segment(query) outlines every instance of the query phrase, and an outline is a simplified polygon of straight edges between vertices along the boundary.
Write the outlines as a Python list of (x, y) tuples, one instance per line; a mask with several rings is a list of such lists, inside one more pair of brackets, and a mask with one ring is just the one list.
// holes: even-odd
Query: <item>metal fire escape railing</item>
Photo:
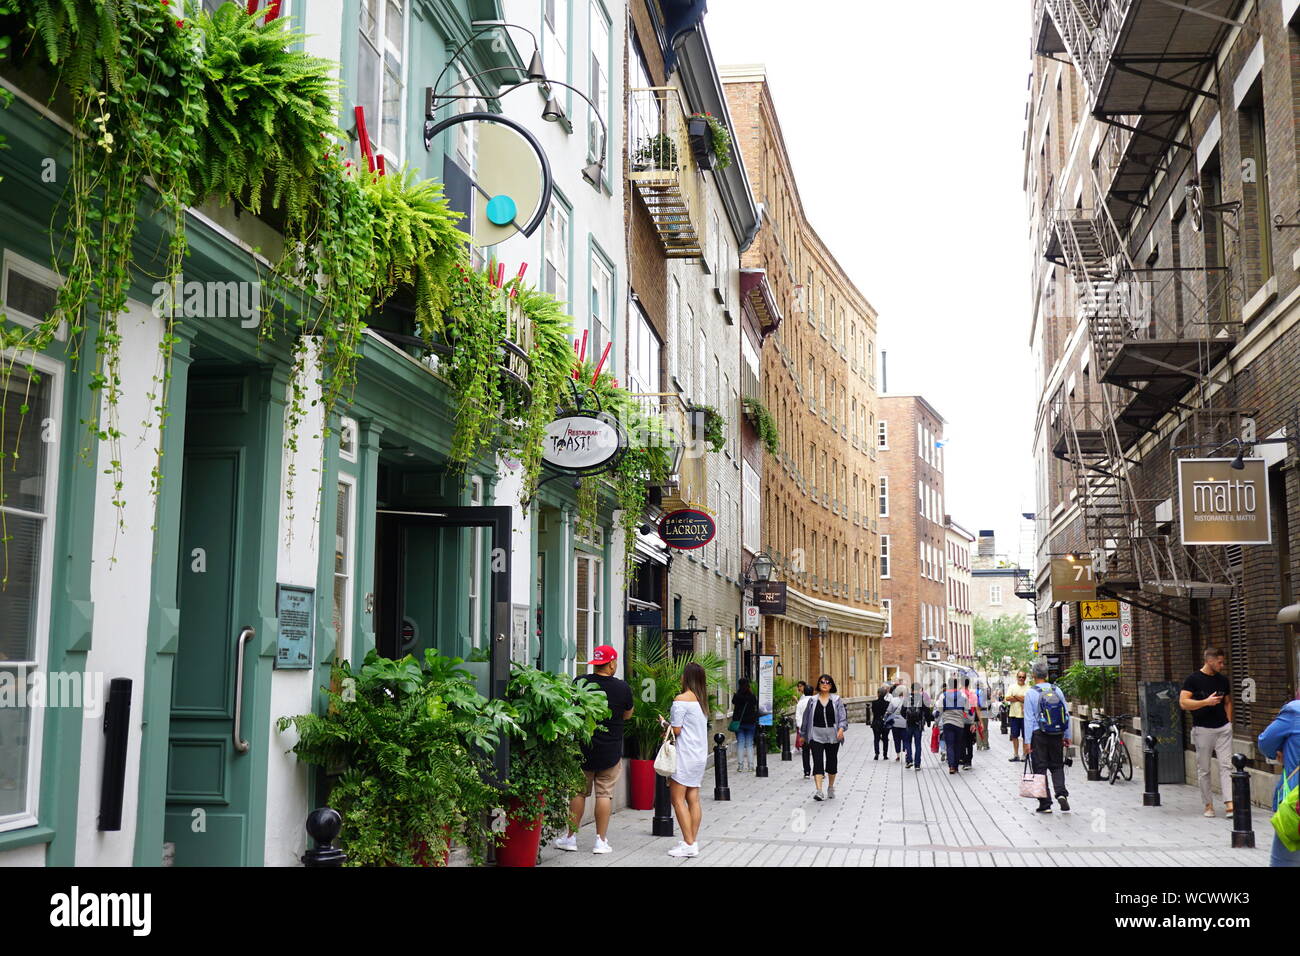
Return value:
[[(1087, 322), (1094, 378), (1082, 402), (1059, 394), (1053, 410), (1059, 433), (1053, 453), (1073, 464), (1076, 496), (1089, 546), (1097, 557), (1099, 576), (1115, 585), (1192, 596), (1220, 594), (1236, 582), (1226, 555), (1210, 548), (1185, 549), (1171, 541), (1174, 529), (1160, 530), (1152, 500), (1141, 500), (1134, 485), (1131, 447), (1171, 411), (1184, 412), (1195, 443), (1208, 434), (1224, 435), (1221, 419), (1237, 414), (1236, 409), (1212, 410), (1205, 402), (1210, 370), (1230, 349), (1236, 337), (1228, 308), (1232, 285), (1228, 271), (1213, 269), (1157, 271), (1136, 269), (1109, 208), (1103, 203), (1094, 209), (1057, 210), (1048, 217), (1053, 242), (1076, 287), (1079, 316)], [(1181, 401), (1188, 390), (1194, 390), (1190, 406)], [(1093, 174), (1094, 195), (1103, 195)]]

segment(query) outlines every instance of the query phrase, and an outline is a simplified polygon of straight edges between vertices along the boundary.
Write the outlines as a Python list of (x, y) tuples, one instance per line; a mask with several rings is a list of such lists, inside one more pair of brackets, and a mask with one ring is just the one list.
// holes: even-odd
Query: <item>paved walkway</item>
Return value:
[(1073, 814), (1035, 815), (1036, 801), (1016, 796), (1020, 765), (1009, 762), (1010, 744), (991, 721), (991, 751), (976, 751), (973, 770), (950, 776), (936, 754), (925, 753), (922, 771), (905, 770), (902, 761), (872, 759), (872, 736), (869, 727), (855, 723), (841, 752), (836, 801), (814, 802), (797, 753), (793, 762), (770, 759), (768, 779), (730, 772), (731, 802), (714, 802), (712, 769), (701, 791), (703, 810), (699, 857), (684, 860), (666, 856), (679, 839), (651, 836), (652, 811), (621, 810), (613, 816), (609, 838), (615, 852), (593, 856), (594, 828), (582, 827), (577, 854), (546, 847), (541, 851), (540, 866), (1098, 866), (1267, 866), (1273, 833), (1266, 812), (1253, 808), (1257, 850), (1230, 849), (1231, 822), (1218, 803), (1219, 817), (1205, 819), (1195, 785), (1162, 785), (1162, 807), (1143, 808), (1140, 757), (1133, 781), (1088, 782), (1078, 761), (1066, 771)]

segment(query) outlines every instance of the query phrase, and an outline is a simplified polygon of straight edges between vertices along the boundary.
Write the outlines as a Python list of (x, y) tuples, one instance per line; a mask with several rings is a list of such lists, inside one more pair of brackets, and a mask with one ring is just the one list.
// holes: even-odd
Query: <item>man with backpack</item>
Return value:
[(1048, 680), (1048, 666), (1046, 661), (1041, 660), (1034, 663), (1032, 671), (1035, 684), (1026, 693), (1024, 702), (1025, 730), (1029, 737), (1026, 749), (1027, 756), (1031, 758), (1034, 774), (1051, 774), (1051, 785), (1045, 798), (1040, 798), (1037, 813), (1052, 813), (1051, 793), (1055, 792), (1061, 812), (1070, 812), (1064, 768), (1064, 751), (1070, 732), (1068, 703), (1062, 691)]
[(921, 769), (922, 740), (924, 727), (930, 722), (933, 703), (918, 683), (913, 683), (911, 695), (904, 699), (901, 714), (905, 721), (904, 736), (904, 747), (907, 758), (905, 769), (910, 768)]

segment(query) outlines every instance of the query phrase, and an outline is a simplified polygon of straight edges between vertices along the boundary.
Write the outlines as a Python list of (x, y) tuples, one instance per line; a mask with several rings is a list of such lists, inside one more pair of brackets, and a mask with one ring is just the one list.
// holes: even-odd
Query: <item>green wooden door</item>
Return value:
[[(256, 440), (253, 421), (243, 410), (222, 413), (190, 407), (182, 484), (181, 545), (178, 568), (179, 640), (172, 689), (167, 782), (166, 841), (175, 844), (175, 865), (236, 866), (248, 864), (250, 795), (253, 760), (265, 760), (265, 754), (245, 743), (252, 735), (249, 705), (257, 660), (256, 642), (243, 628), (255, 623), (257, 528), (245, 528), (241, 521), (254, 480), (249, 444)], [(241, 744), (236, 742), (235, 710), (241, 657), (244, 671)], [(230, 387), (242, 393), (245, 382), (228, 381)]]

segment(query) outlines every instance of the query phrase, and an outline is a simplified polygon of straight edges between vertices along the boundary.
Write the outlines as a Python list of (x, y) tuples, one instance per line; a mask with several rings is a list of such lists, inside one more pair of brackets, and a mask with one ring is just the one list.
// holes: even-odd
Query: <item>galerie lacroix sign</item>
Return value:
[(561, 416), (546, 426), (543, 442), (543, 462), (557, 471), (575, 474), (588, 474), (604, 470), (618, 454), (622, 446), (622, 437), (616, 423), (606, 418), (578, 413)]
[(688, 550), (702, 547), (712, 541), (716, 533), (716, 525), (711, 516), (704, 512), (693, 509), (682, 509), (665, 514), (659, 524), (658, 535), (670, 547), (680, 550)]
[(1245, 458), (1243, 470), (1232, 469), (1230, 459), (1179, 459), (1179, 498), (1182, 541), (1183, 545), (1271, 545), (1271, 526), (1266, 462), (1259, 458)]

